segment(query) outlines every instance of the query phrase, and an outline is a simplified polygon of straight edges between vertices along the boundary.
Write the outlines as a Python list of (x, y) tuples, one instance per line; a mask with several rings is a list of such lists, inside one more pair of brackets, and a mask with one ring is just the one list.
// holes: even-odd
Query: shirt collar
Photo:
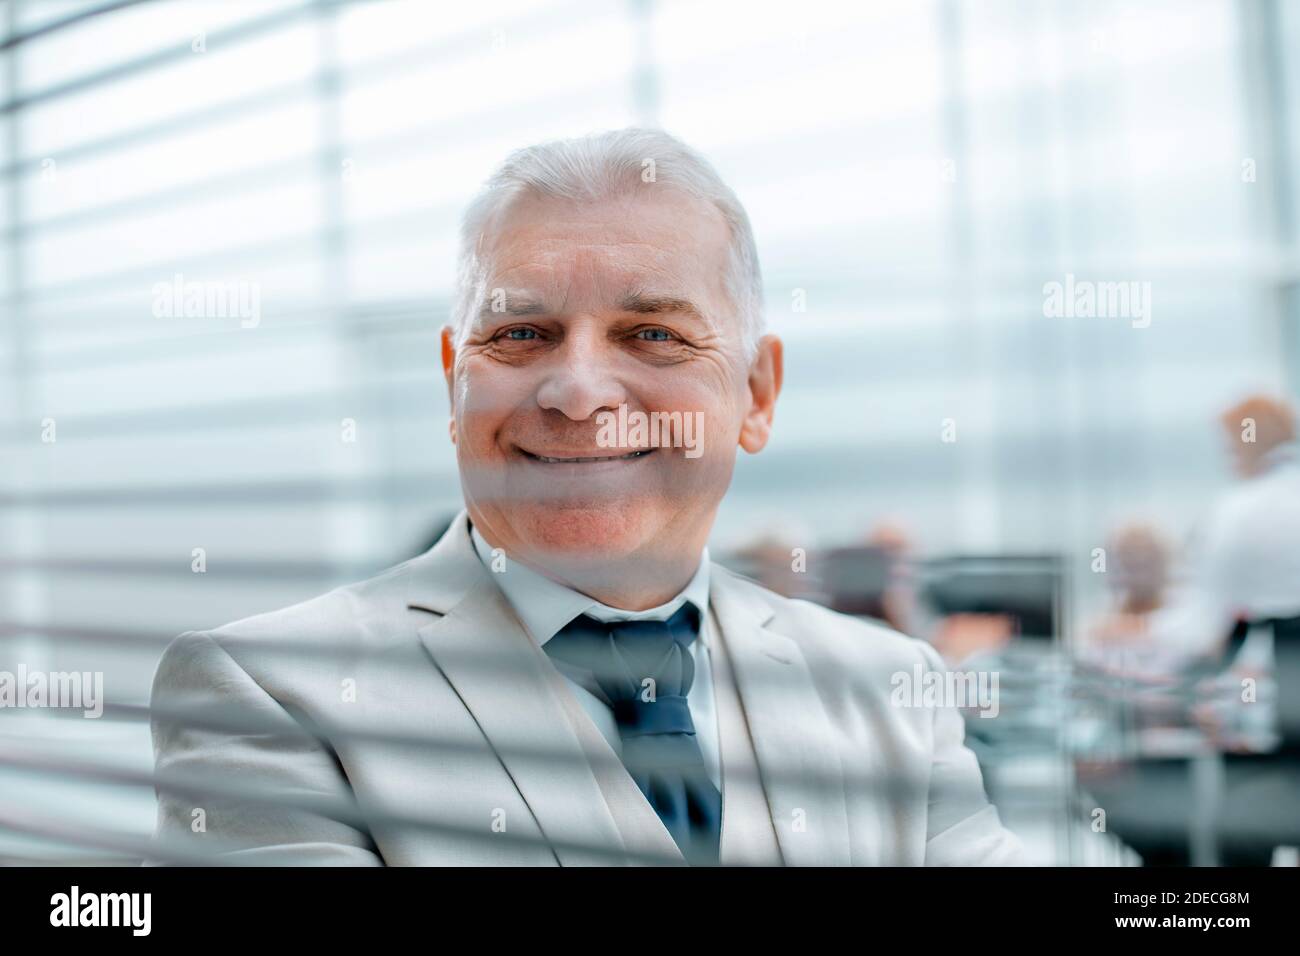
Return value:
[(527, 629), (539, 645), (544, 645), (570, 621), (584, 613), (603, 622), (633, 620), (667, 620), (689, 600), (703, 615), (707, 613), (709, 586), (709, 554), (705, 547), (695, 574), (682, 591), (670, 601), (657, 607), (638, 612), (610, 607), (546, 577), (518, 561), (510, 560), (505, 572), (493, 573), (493, 550), (476, 528), (471, 528), (471, 535), (478, 557), (492, 576)]

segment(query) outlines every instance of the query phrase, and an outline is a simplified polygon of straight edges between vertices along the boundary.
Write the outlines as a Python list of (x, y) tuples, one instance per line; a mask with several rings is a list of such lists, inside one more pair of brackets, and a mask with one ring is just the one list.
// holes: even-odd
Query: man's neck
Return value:
[(671, 601), (686, 589), (698, 568), (698, 559), (696, 565), (674, 579), (678, 583), (655, 587), (638, 586), (635, 582), (601, 576), (592, 576), (583, 574), (563, 576), (548, 573), (538, 568), (532, 568), (537, 572), (608, 607), (620, 610), (635, 612), (658, 607)]
[[(611, 608), (635, 612), (651, 609), (670, 602), (687, 588), (699, 569), (704, 550), (702, 545), (688, 557), (636, 554), (609, 561), (594, 562), (585, 559), (579, 562), (562, 555), (513, 553), (503, 548), (510, 560), (518, 561), (536, 573)], [(491, 548), (500, 547), (481, 529), (477, 529)]]

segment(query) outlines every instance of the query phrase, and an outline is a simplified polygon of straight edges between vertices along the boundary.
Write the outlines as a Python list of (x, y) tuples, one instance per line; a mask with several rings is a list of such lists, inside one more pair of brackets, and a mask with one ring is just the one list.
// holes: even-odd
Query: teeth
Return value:
[(534, 456), (540, 461), (546, 463), (583, 463), (633, 459), (647, 454), (649, 450), (638, 450), (622, 456), (581, 457), (577, 458), (557, 458), (542, 456)]

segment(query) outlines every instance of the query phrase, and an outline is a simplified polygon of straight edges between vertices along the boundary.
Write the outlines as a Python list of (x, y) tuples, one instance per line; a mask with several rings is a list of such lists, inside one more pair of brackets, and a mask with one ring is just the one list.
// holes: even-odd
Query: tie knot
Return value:
[(664, 727), (657, 732), (685, 732), (680, 715), (664, 720), (650, 719), (650, 708), (660, 700), (669, 705), (663, 710), (678, 709), (668, 701), (686, 698), (694, 679), (694, 664), (689, 648), (698, 633), (699, 613), (689, 602), (666, 621), (644, 620), (601, 622), (584, 614), (575, 618), (543, 646), (549, 656), (590, 672), (613, 706), (619, 724), (631, 723), (641, 727)]

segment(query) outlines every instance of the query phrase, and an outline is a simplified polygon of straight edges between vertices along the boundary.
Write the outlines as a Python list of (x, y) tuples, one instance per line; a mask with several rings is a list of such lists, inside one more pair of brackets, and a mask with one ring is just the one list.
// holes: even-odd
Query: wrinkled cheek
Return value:
[(497, 446), (499, 438), (512, 416), (525, 407), (531, 395), (525, 382), (514, 382), (507, 376), (491, 374), (467, 364), (458, 374), (456, 418), (462, 441), (477, 458), (498, 457), (502, 452)]
[(469, 460), (462, 455), (459, 467), (462, 486), (466, 498), (481, 508), (509, 508), (517, 496), (512, 494), (507, 487), (506, 472), (502, 465), (481, 461)]
[(458, 438), (456, 453), (461, 480), (466, 496), (483, 505), (502, 499), (505, 490), (505, 454), (496, 442), (503, 421), (491, 404), (479, 401), (477, 396), (487, 394), (483, 389), (466, 388), (456, 410)]
[(477, 438), (484, 430), (492, 415), (494, 406), (501, 406), (501, 400), (493, 396), (493, 390), (478, 384), (471, 378), (462, 384), (458, 383), (457, 410), (458, 417), (465, 429), (473, 428)]

